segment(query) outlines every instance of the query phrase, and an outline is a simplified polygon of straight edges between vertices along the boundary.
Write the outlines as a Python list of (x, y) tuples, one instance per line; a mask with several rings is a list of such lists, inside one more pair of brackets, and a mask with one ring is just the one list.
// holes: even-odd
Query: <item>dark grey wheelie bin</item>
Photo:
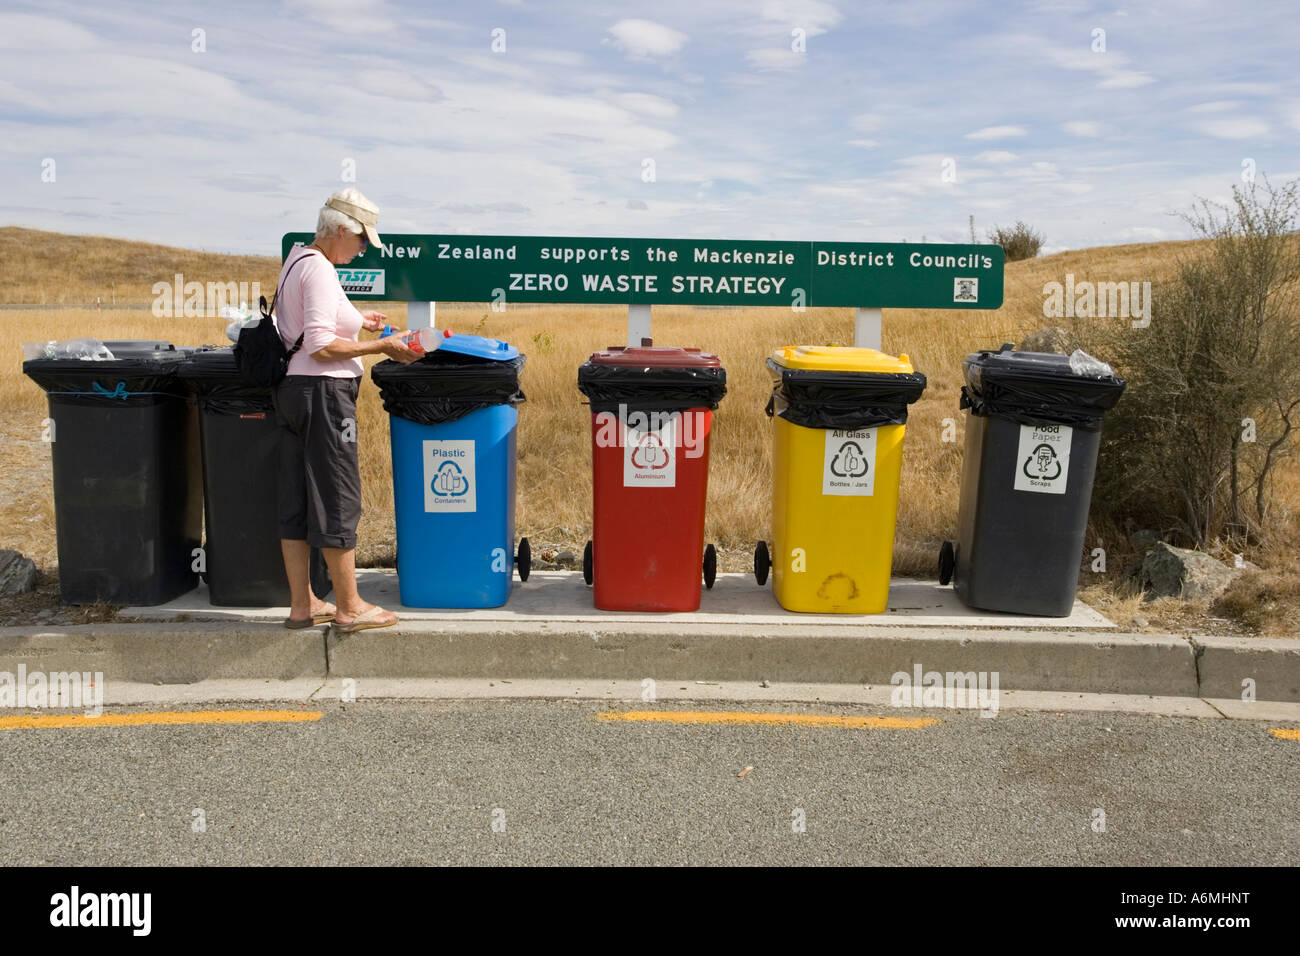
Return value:
[(1077, 587), (1104, 412), (1116, 405), (1126, 384), (1106, 365), (1078, 351), (1072, 355), (1013, 351), (1009, 343), (996, 351), (988, 350), (967, 356), (961, 407), (969, 409), (960, 493), (957, 542), (944, 542), (940, 557), (940, 582), (953, 582), (958, 597), (970, 607), (1040, 616), (1065, 617), (1071, 613)]
[(195, 412), (184, 383), (174, 374), (190, 350), (157, 341), (116, 341), (105, 343), (114, 357), (110, 360), (82, 360), (75, 358), (38, 358), (23, 362), (23, 372), (47, 392), (51, 430), (55, 517), (61, 598), (66, 603), (162, 604), (194, 588), (199, 580), (193, 564), (199, 543), (202, 507)]
[[(178, 373), (196, 397), (199, 411), (205, 510), (205, 577), (212, 605), (244, 607), (281, 606), (291, 603), (278, 532), (277, 483), (278, 433), (271, 389), (247, 384), (238, 371), (232, 348), (196, 350), (181, 366)], [(332, 589), (320, 549), (311, 549), (311, 582), (317, 597), (324, 597)]]

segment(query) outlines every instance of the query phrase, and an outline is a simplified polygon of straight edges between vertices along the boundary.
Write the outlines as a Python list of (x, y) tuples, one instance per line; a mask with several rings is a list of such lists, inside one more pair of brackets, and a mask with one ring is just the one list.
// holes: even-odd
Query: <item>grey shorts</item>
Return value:
[(274, 389), (274, 402), (279, 433), (278, 503), (279, 535), (282, 539), (304, 540), (312, 547), (351, 549), (356, 548), (356, 531), (361, 512), (361, 485), (358, 459), (356, 402), (361, 379), (324, 376), (289, 375)]

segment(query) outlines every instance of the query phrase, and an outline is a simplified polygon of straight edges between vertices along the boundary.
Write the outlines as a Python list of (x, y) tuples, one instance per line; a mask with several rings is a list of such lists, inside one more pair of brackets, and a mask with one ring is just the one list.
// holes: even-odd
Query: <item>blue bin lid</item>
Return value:
[(520, 353), (517, 348), (504, 341), (470, 334), (453, 334), (443, 338), (439, 350), (493, 360), (510, 360), (518, 357)]

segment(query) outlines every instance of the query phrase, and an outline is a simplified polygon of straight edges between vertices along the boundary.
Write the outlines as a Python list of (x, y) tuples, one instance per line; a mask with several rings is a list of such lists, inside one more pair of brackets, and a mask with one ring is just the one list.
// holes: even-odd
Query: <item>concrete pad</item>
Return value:
[(1289, 638), (1231, 637), (1198, 636), (1191, 639), (1197, 654), (1201, 697), (1241, 700), (1246, 681), (1253, 682), (1253, 695), (1259, 700), (1300, 701), (1300, 639)]
[[(967, 628), (1031, 628), (1047, 630), (1107, 629), (1116, 627), (1098, 612), (1076, 600), (1072, 614), (1065, 618), (1034, 617), (970, 609), (959, 601), (953, 589), (931, 581), (898, 578), (891, 582), (888, 613), (876, 615), (807, 614), (787, 611), (776, 602), (770, 586), (759, 587), (749, 574), (719, 574), (713, 589), (704, 591), (699, 612), (662, 614), (601, 611), (592, 606), (592, 593), (577, 571), (535, 571), (527, 582), (516, 582), (508, 603), (501, 608), (462, 610), (408, 608), (400, 604), (396, 572), (382, 569), (358, 570), (358, 588), (364, 600), (384, 606), (410, 621), (475, 621), (518, 622), (533, 621), (656, 622), (671, 621), (685, 628), (697, 624), (737, 624), (790, 625), (825, 624), (853, 627), (866, 623), (887, 626), (961, 626)], [(176, 620), (182, 616), (194, 620), (280, 621), (288, 615), (288, 608), (222, 608), (210, 606), (205, 584), (166, 604), (153, 607), (128, 607), (121, 614), (142, 620)]]

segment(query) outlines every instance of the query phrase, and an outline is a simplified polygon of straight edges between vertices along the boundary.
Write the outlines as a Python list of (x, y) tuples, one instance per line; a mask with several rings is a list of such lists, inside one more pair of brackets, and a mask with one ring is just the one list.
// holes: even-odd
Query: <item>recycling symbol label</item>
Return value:
[(656, 429), (640, 430), (629, 425), (625, 429), (623, 446), (624, 454), (624, 487), (675, 487), (676, 467), (676, 438), (680, 413), (671, 416)]
[(423, 448), (424, 509), (426, 513), (476, 512), (475, 463), (475, 442), (471, 439), (455, 440), (424, 440)]
[(434, 496), (463, 496), (468, 490), (468, 483), (461, 468), (453, 461), (443, 461), (438, 467), (434, 478), (431, 483)]
[(876, 465), (877, 428), (851, 430), (831, 429), (825, 431), (825, 447), (822, 480), (822, 494), (872, 496), (874, 492), (874, 477)]
[(1072, 427), (1063, 425), (1021, 425), (1016, 461), (1014, 490), (1054, 494), (1064, 494), (1067, 486), (1072, 435)]

